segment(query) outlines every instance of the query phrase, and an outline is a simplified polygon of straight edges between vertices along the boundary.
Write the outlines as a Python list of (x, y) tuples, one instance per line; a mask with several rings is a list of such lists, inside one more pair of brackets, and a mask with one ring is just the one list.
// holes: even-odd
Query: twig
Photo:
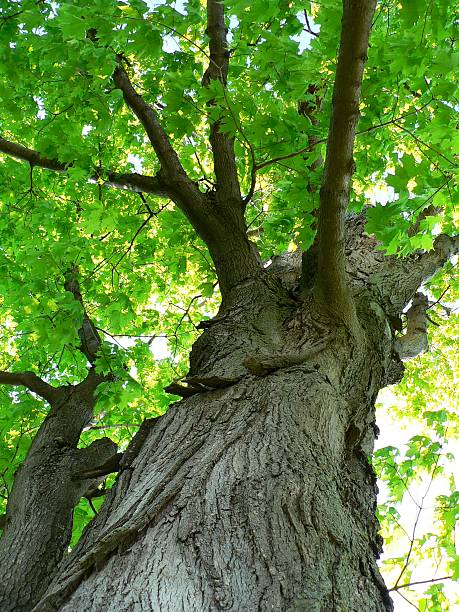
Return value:
[(415, 585), (425, 584), (435, 582), (440, 582), (446, 580), (453, 579), (454, 576), (450, 575), (448, 576), (444, 576), (439, 578), (435, 578), (418, 581), (415, 581), (407, 583), (388, 589), (389, 592), (394, 591), (398, 591), (403, 588), (408, 588)]
[(148, 208), (149, 212), (147, 217), (136, 231), (131, 240), (127, 249), (126, 250), (115, 264), (113, 264), (112, 269), (116, 269), (120, 263), (131, 251), (133, 247), (135, 241), (138, 236), (153, 217), (156, 217), (167, 207), (168, 203), (164, 204), (158, 211), (152, 211)]
[(449, 290), (451, 287), (451, 285), (448, 285), (437, 300), (427, 307), (429, 308), (425, 309), (428, 310), (432, 308), (434, 306), (439, 303), (444, 296)]
[[(361, 130), (356, 131), (356, 136), (371, 132), (386, 126), (393, 124), (406, 117), (420, 112), (433, 101), (431, 100), (418, 109), (409, 112), (381, 123)], [(266, 161), (256, 164), (256, 171), (280, 161), (286, 160), (311, 151), (311, 147), (309, 143), (307, 146), (288, 154), (276, 157)], [(316, 140), (315, 145), (326, 143), (326, 139)]]
[(439, 454), (436, 459), (434, 468), (431, 476), (430, 481), (418, 507), (417, 513), (413, 528), (412, 535), (410, 539), (410, 544), (408, 552), (405, 559), (405, 562), (397, 579), (394, 585), (391, 590), (397, 590), (397, 587), (409, 564), (411, 555), (413, 549), (417, 527), (420, 517), (421, 512), (424, 508), (424, 501), (428, 494), (432, 485), (436, 470), (438, 469), (438, 465), (440, 458)]
[(392, 121), (395, 126), (409, 134), (416, 142), (422, 146), (431, 150), (437, 155), (445, 160), (455, 168), (457, 164), (439, 151), (427, 143), (418, 138), (415, 134), (403, 126), (396, 121)]
[(405, 596), (401, 593), (397, 591), (397, 594), (403, 599), (410, 605), (415, 608), (415, 609), (419, 611), (419, 608)]

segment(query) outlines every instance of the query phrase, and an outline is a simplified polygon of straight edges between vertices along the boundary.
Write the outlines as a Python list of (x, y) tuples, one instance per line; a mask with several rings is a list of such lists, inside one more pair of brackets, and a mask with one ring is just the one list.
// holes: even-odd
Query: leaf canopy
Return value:
[[(0, 369), (35, 371), (54, 384), (81, 380), (87, 363), (78, 348), (83, 310), (63, 287), (66, 270), (78, 265), (86, 310), (106, 339), (96, 367), (118, 375), (118, 382), (100, 386), (96, 422), (86, 431), (81, 444), (90, 444), (104, 426), (123, 448), (145, 416), (164, 413), (170, 399), (162, 388), (184, 372), (198, 322), (215, 314), (219, 301), (215, 272), (205, 246), (182, 214), (169, 200), (104, 186), (109, 172), (155, 175), (160, 167), (139, 121), (134, 117), (112, 79), (119, 56), (130, 68), (135, 86), (158, 115), (187, 173), (205, 192), (214, 182), (207, 121), (219, 119), (222, 131), (235, 138), (237, 168), (244, 194), (249, 192), (255, 166), (258, 172), (255, 192), (246, 212), (247, 223), (263, 259), (288, 249), (309, 248), (314, 236), (314, 211), (318, 206), (322, 169), (315, 162), (325, 151), (341, 17), (340, 2), (326, 0), (319, 3), (279, 0), (225, 1), (231, 64), (226, 91), (217, 80), (206, 89), (200, 84), (209, 61), (204, 2), (194, 0), (179, 3), (108, 0), (0, 1), (0, 136), (66, 165), (66, 172), (56, 173), (1, 154), (0, 159)], [(362, 91), (351, 210), (367, 209), (367, 232), (375, 235), (388, 254), (406, 255), (418, 249), (429, 250), (437, 233), (453, 234), (457, 227), (459, 194), (457, 152), (459, 148), (457, 81), (459, 56), (455, 50), (458, 23), (451, 0), (388, 2), (377, 5)], [(376, 453), (375, 464), (389, 492), (380, 512), (386, 532), (399, 522), (396, 508), (405, 498), (408, 485), (425, 474), (437, 475), (440, 456), (447, 461), (447, 439), (457, 438), (457, 349), (458, 317), (454, 311), (435, 333), (432, 351), (412, 364), (396, 395), (403, 399), (403, 413), (394, 407), (397, 419), (417, 420), (422, 425), (403, 453), (387, 446)], [(26, 391), (2, 392), (0, 418), (0, 469), (4, 496), (47, 409), (44, 403)], [(451, 475), (446, 492), (439, 493), (433, 547), (416, 539), (417, 556), (444, 554), (453, 575), (458, 578), (458, 558), (453, 545), (457, 484)], [(433, 301), (449, 286), (444, 300), (457, 310), (459, 286), (453, 263), (429, 283)], [(76, 533), (93, 512), (83, 502), (76, 513)], [(420, 608), (446, 610), (440, 587), (433, 587), (429, 596), (437, 607)], [(298, 114), (299, 101), (321, 112)], [(433, 311), (440, 321), (444, 315), (439, 304)], [(309, 152), (311, 137), (318, 144)]]

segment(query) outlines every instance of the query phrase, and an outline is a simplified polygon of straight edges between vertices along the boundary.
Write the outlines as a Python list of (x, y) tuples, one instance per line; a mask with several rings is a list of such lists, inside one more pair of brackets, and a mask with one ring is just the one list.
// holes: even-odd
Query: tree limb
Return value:
[(39, 152), (25, 147), (20, 144), (9, 141), (3, 138), (0, 138), (0, 151), (6, 154), (21, 160), (26, 161), (33, 166), (36, 166), (60, 172), (64, 172), (68, 169), (69, 165), (54, 159), (52, 159), (42, 156)]
[(447, 576), (443, 576), (438, 578), (433, 578), (419, 581), (409, 582), (388, 589), (388, 593), (389, 592), (397, 591), (404, 588), (408, 588), (412, 586), (423, 584), (427, 584), (437, 582), (441, 582), (447, 580), (453, 579), (454, 577), (452, 574)]
[(122, 91), (125, 102), (141, 122), (159, 160), (161, 165), (161, 169), (158, 175), (168, 186), (170, 194), (174, 194), (182, 201), (192, 201), (201, 195), (197, 186), (189, 178), (180, 162), (176, 152), (172, 146), (167, 135), (159, 121), (157, 115), (153, 109), (134, 88), (128, 75), (121, 63), (121, 57), (114, 73), (113, 78), (116, 86)]
[(435, 239), (433, 249), (429, 251), (413, 253), (407, 257), (385, 256), (380, 257), (380, 265), (368, 276), (368, 281), (376, 287), (386, 302), (386, 312), (394, 314), (400, 313), (422, 284), (431, 278), (438, 270), (444, 266), (453, 255), (459, 254), (459, 236), (453, 237), (442, 234)]
[[(223, 3), (217, 0), (207, 0), (207, 25), (206, 32), (209, 37), (209, 43), (210, 61), (202, 80), (203, 87), (208, 87), (212, 81), (218, 80), (224, 89), (226, 87), (230, 53), (227, 45)], [(219, 119), (210, 125), (210, 142), (212, 150), (214, 163), (214, 170), (217, 181), (217, 193), (221, 191), (225, 200), (233, 199), (235, 205), (241, 205), (241, 196), (234, 150), (234, 139), (229, 137), (220, 131), (221, 123)]]
[(345, 276), (344, 227), (344, 218), (349, 199), (352, 177), (354, 169), (353, 151), (356, 127), (359, 117), (359, 102), (364, 65), (367, 55), (369, 33), (376, 0), (343, 0), (343, 12), (341, 36), (333, 96), (333, 108), (329, 131), (323, 183), (320, 192), (320, 204), (318, 228), (318, 274), (316, 286), (316, 295), (345, 317), (352, 309), (352, 303)]
[(118, 453), (116, 444), (109, 438), (105, 437), (96, 440), (86, 447), (79, 449), (75, 458), (76, 464), (76, 468), (72, 476), (72, 480), (85, 480), (99, 478), (120, 470), (120, 461), (123, 455), (122, 453)]
[(73, 266), (71, 270), (67, 273), (67, 277), (63, 287), (73, 294), (75, 300), (79, 302), (83, 310), (83, 321), (78, 333), (81, 343), (79, 349), (86, 357), (91, 364), (95, 364), (94, 363), (101, 345), (101, 339), (95, 326), (89, 317), (86, 311), (83, 300), (78, 279), (78, 266)]
[[(99, 181), (103, 178), (103, 184), (110, 187), (129, 190), (137, 192), (150, 193), (163, 197), (170, 197), (170, 193), (159, 177), (147, 176), (135, 173), (129, 174), (122, 174), (110, 171), (104, 173), (99, 170), (93, 174), (92, 180)], [(57, 160), (43, 156), (38, 151), (25, 147), (20, 144), (0, 138), (0, 152), (20, 160), (28, 162), (31, 166), (38, 167), (62, 173), (67, 172), (72, 167), (73, 163), (64, 163)]]
[(426, 312), (429, 306), (429, 300), (425, 294), (418, 292), (414, 296), (412, 305), (406, 314), (407, 320), (407, 330), (405, 334), (397, 338), (394, 344), (394, 348), (401, 359), (411, 359), (428, 350), (428, 318)]
[(5, 384), (17, 386), (24, 386), (44, 399), (51, 402), (57, 398), (58, 394), (58, 389), (50, 385), (33, 372), (29, 371), (9, 373), (11, 372), (0, 371), (0, 384)]
[(122, 453), (118, 453), (99, 466), (95, 467), (95, 468), (82, 471), (75, 474), (75, 479), (81, 480), (99, 478), (110, 474), (116, 472), (120, 471), (120, 460), (122, 456)]

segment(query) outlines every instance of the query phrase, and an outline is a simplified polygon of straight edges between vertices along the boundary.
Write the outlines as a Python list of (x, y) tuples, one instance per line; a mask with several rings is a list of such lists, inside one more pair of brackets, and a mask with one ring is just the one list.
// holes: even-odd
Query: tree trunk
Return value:
[(263, 281), (266, 301), (247, 299), (264, 291), (253, 287), (240, 295), (239, 308), (220, 315), (196, 343), (191, 362), (190, 388), (201, 392), (173, 405), (165, 416), (145, 423), (125, 455), (116, 487), (72, 554), (67, 559), (36, 610), (144, 611), (276, 610), (381, 612), (393, 607), (376, 565), (381, 543), (375, 518), (376, 492), (375, 478), (368, 460), (374, 437), (374, 400), (390, 367), (391, 337), (378, 305), (360, 301), (359, 313), (363, 331), (358, 339), (318, 310), (312, 301), (300, 308), (267, 276)]
[(71, 541), (73, 511), (80, 498), (91, 488), (99, 484), (97, 479), (80, 479), (79, 472), (93, 467), (116, 453), (116, 446), (109, 438), (102, 438), (83, 449), (77, 448), (81, 431), (90, 419), (95, 401), (93, 395), (94, 390), (101, 378), (92, 372), (83, 382), (75, 386), (49, 387), (49, 400), (51, 407), (30, 448), (25, 461), (16, 473), (12, 490), (8, 503), (5, 524), (1, 539), (0, 572), (0, 609), (4, 612), (27, 612), (45, 591)]

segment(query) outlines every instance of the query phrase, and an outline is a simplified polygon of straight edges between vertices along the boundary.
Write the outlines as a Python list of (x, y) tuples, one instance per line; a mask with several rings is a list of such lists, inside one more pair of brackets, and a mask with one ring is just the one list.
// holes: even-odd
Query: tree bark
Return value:
[[(303, 259), (317, 267), (317, 274), (303, 274), (304, 290), (300, 289), (301, 255), (280, 256), (265, 270), (247, 236), (232, 140), (220, 132), (218, 119), (209, 128), (217, 186), (206, 194), (188, 177), (154, 110), (136, 90), (120, 55), (113, 77), (127, 104), (143, 126), (162, 167), (154, 177), (105, 172), (106, 184), (171, 198), (179, 206), (208, 247), (217, 272), (223, 301), (218, 317), (207, 323), (191, 354), (189, 376), (174, 388), (188, 398), (175, 404), (162, 419), (146, 421), (119, 462), (120, 476), (102, 509), (70, 556), (64, 556), (70, 537), (72, 510), (85, 489), (88, 474), (98, 474), (114, 453), (113, 443), (104, 439), (83, 450), (76, 449), (81, 431), (92, 413), (94, 384), (56, 390), (30, 373), (0, 373), (0, 384), (24, 385), (50, 402), (51, 408), (17, 477), (9, 500), (0, 571), (0, 603), (4, 610), (112, 610), (221, 611), (258, 610), (293, 611), (392, 611), (392, 604), (376, 565), (381, 546), (375, 517), (376, 483), (369, 461), (375, 434), (374, 403), (378, 389), (401, 377), (402, 368), (389, 322), (391, 316), (398, 316), (424, 279), (438, 269), (459, 246), (457, 239), (438, 238), (432, 253), (417, 254), (405, 260), (386, 258), (375, 250), (375, 241), (363, 234), (361, 215), (347, 223), (345, 216), (353, 170), (352, 157), (360, 91), (374, 1), (343, 0), (344, 15), (320, 212), (317, 257)], [(210, 62), (202, 82), (218, 79), (225, 86), (229, 60), (222, 3), (208, 0), (208, 26)], [(16, 143), (0, 139), (0, 150), (31, 165), (63, 173), (68, 166)], [(92, 365), (101, 339), (85, 313), (81, 331), (81, 349)], [(65, 286), (84, 307), (79, 287), (71, 277)]]
[(24, 463), (16, 473), (13, 488), (8, 500), (4, 531), (1, 538), (0, 575), (0, 609), (5, 612), (30, 610), (46, 589), (56, 570), (70, 542), (74, 507), (91, 486), (96, 486), (99, 481), (82, 479), (77, 476), (78, 471), (94, 467), (116, 453), (116, 445), (107, 438), (99, 439), (85, 449), (78, 449), (77, 445), (83, 426), (91, 419), (94, 402), (93, 393), (98, 377), (91, 375), (85, 382), (73, 387), (55, 388), (50, 411), (35, 438)]
[[(266, 300), (244, 305), (243, 313), (236, 307), (215, 320), (194, 346), (189, 384), (201, 385), (201, 392), (172, 406), (167, 415), (146, 424), (123, 459), (119, 479), (103, 508), (71, 555), (63, 561), (57, 575), (35, 610), (141, 611), (228, 610), (391, 611), (392, 603), (375, 564), (381, 548), (375, 516), (376, 494), (375, 478), (368, 459), (375, 435), (374, 402), (378, 389), (385, 384), (391, 364), (392, 339), (383, 311), (365, 295), (358, 296), (357, 305), (364, 336), (361, 346), (343, 325), (332, 320), (312, 301), (286, 300), (288, 282), (276, 284), (276, 267), (263, 280)], [(301, 260), (293, 276), (299, 281)]]
[[(409, 258), (384, 257), (373, 238), (365, 234), (363, 214), (349, 218), (346, 225), (347, 277), (362, 332), (357, 338), (311, 295), (305, 299), (300, 288), (301, 252), (280, 255), (256, 277), (231, 291), (231, 305), (206, 325), (190, 356), (190, 374), (183, 383), (190, 398), (175, 404), (163, 418), (146, 421), (120, 460), (120, 477), (100, 513), (86, 531), (76, 549), (66, 557), (73, 508), (89, 483), (87, 474), (99, 473), (98, 468), (116, 452), (112, 443), (105, 438), (86, 449), (77, 449), (78, 438), (93, 409), (93, 391), (100, 381), (91, 370), (86, 380), (74, 387), (54, 388), (30, 373), (1, 373), (1, 383), (27, 386), (50, 401), (51, 409), (15, 479), (2, 540), (0, 603), (2, 610), (190, 610), (391, 610), (391, 603), (375, 564), (381, 546), (374, 512), (376, 501), (375, 477), (368, 462), (375, 432), (374, 402), (378, 389), (401, 378), (403, 367), (395, 351), (400, 341), (391, 330), (390, 320), (399, 315), (422, 283), (459, 250), (459, 240), (440, 235), (432, 252), (415, 254)], [(76, 300), (80, 294), (72, 284)]]

